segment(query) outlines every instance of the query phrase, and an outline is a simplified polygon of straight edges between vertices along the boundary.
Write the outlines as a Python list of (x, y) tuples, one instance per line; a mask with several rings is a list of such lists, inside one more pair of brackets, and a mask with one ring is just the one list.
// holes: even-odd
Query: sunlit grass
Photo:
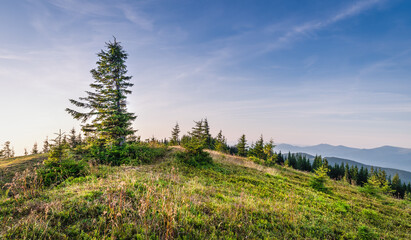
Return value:
[(411, 203), (382, 195), (378, 197), (369, 196), (358, 191), (358, 187), (330, 180), (325, 185), (331, 190), (327, 193), (316, 191), (308, 186), (312, 174), (279, 166), (272, 168), (264, 167), (246, 159), (212, 152), (215, 164), (198, 168), (187, 166), (175, 160), (170, 152), (165, 159), (154, 164), (133, 167), (125, 166), (118, 167), (94, 166), (90, 176), (68, 180), (59, 186), (52, 189), (46, 189), (37, 197), (28, 199), (18, 198), (6, 198), (0, 201), (0, 238), (10, 239), (23, 238), (45, 238), (64, 239), (68, 238), (127, 239), (222, 239), (352, 239), (356, 238), (411, 239)]

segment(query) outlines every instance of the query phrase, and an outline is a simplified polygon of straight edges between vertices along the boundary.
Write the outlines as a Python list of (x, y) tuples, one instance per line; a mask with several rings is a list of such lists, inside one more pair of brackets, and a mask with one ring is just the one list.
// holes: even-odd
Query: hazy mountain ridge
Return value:
[(312, 155), (320, 155), (328, 159), (335, 158), (343, 159), (345, 161), (352, 161), (361, 164), (395, 170), (411, 172), (411, 149), (389, 146), (385, 146), (369, 149), (352, 148), (340, 145), (336, 146), (325, 144), (320, 144), (318, 145), (301, 147), (288, 144), (280, 144), (275, 147), (275, 151), (280, 151), (284, 153), (291, 152), (300, 152)]
[[(352, 166), (357, 166), (359, 168), (363, 167), (368, 169), (370, 172), (371, 166), (375, 169), (380, 169), (384, 170), (387, 174), (387, 176), (391, 176), (391, 179), (397, 172), (399, 176), (401, 180), (401, 181), (406, 183), (411, 182), (411, 172), (397, 169), (375, 166), (364, 164), (348, 159), (339, 158), (333, 157), (325, 157), (327, 160), (330, 166), (334, 166), (336, 163), (340, 165), (342, 163), (347, 163), (349, 166), (354, 165)], [(302, 153), (300, 152), (299, 154), (305, 155), (308, 159), (313, 160), (315, 156), (306, 153)]]

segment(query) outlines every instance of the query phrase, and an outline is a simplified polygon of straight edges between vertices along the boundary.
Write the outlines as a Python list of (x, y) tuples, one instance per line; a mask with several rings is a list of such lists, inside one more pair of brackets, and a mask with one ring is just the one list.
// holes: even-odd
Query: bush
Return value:
[(140, 164), (147, 164), (151, 163), (155, 160), (164, 156), (168, 148), (164, 146), (160, 147), (152, 147), (147, 144), (141, 143), (129, 143), (131, 144), (127, 144), (124, 150), (126, 156), (122, 163), (125, 164), (137, 165)]
[(45, 186), (55, 185), (59, 184), (70, 177), (75, 178), (88, 175), (88, 164), (84, 160), (64, 159), (60, 161), (49, 161), (45, 163), (44, 167), (38, 170), (39, 176), (40, 174), (42, 178)]
[(196, 167), (203, 166), (211, 165), (213, 162), (211, 157), (209, 153), (203, 151), (196, 153), (189, 152), (185, 151), (187, 152), (176, 152), (175, 155), (176, 159), (181, 162), (188, 165)]
[(145, 164), (152, 163), (156, 159), (164, 156), (167, 148), (164, 146), (157, 147), (153, 147), (146, 143), (142, 143), (136, 142), (127, 143), (121, 146), (117, 145), (110, 145), (104, 144), (98, 141), (93, 141), (90, 145), (86, 147), (85, 152), (87, 158), (96, 160), (98, 163), (111, 165), (118, 166), (122, 164), (132, 165)]
[(182, 144), (185, 149), (185, 152), (178, 152), (174, 155), (178, 160), (184, 163), (195, 167), (208, 165), (212, 164), (212, 159), (209, 153), (203, 151), (204, 147), (204, 145), (202, 141), (201, 141), (197, 138), (194, 137), (189, 139), (189, 141), (182, 141)]
[(318, 168), (315, 170), (315, 175), (311, 178), (310, 182), (310, 186), (315, 189), (322, 192), (328, 192), (328, 190), (325, 185), (325, 183), (328, 177), (327, 174), (329, 170), (326, 165), (323, 164)]

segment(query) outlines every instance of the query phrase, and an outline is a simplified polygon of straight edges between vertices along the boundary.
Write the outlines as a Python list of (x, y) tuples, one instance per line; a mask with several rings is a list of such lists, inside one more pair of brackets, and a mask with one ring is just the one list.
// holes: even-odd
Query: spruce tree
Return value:
[(315, 175), (311, 178), (310, 185), (315, 189), (319, 191), (326, 192), (328, 192), (329, 191), (325, 184), (328, 178), (328, 175), (327, 175), (329, 171), (328, 166), (328, 164), (323, 164), (315, 170)]
[(351, 184), (351, 177), (350, 172), (349, 168), (350, 169), (348, 164), (346, 162), (344, 175), (344, 179), (347, 183)]
[(134, 85), (130, 82), (131, 76), (126, 76), (127, 72), (125, 61), (128, 55), (118, 41), (114, 38), (114, 42), (106, 43), (106, 49), (97, 54), (100, 59), (96, 62), (97, 68), (91, 70), (92, 77), (94, 78), (94, 82), (90, 86), (94, 91), (86, 91), (88, 97), (80, 97), (79, 101), (71, 99), (69, 101), (77, 107), (86, 109), (86, 112), (81, 112), (68, 108), (65, 110), (76, 119), (83, 121), (82, 130), (85, 132), (94, 133), (98, 140), (104, 144), (113, 144), (119, 146), (123, 145), (127, 136), (132, 135), (135, 131), (131, 128), (132, 121), (136, 118), (134, 114), (127, 112), (126, 96), (132, 92), (128, 89)]
[(273, 150), (275, 146), (274, 143), (273, 139), (270, 139), (270, 141), (264, 145), (263, 150), (263, 151), (265, 155), (265, 159), (268, 160), (272, 160), (274, 153), (274, 151)]
[(393, 178), (392, 181), (391, 188), (395, 191), (394, 194), (396, 197), (400, 197), (401, 195), (401, 185), (402, 187), (401, 181), (399, 177), (398, 173), (396, 173)]
[(207, 118), (205, 118), (203, 125), (203, 136), (205, 144), (205, 147), (209, 149), (212, 149), (212, 140), (210, 132), (210, 129)]
[(78, 136), (76, 135), (76, 131), (74, 127), (73, 127), (70, 132), (70, 135), (68, 140), (68, 144), (69, 144), (71, 148), (76, 148), (79, 143), (78, 140)]
[(222, 130), (220, 130), (216, 138), (215, 149), (217, 151), (223, 152), (227, 152), (227, 146), (226, 139), (222, 134)]
[(179, 136), (180, 130), (179, 125), (177, 122), (175, 126), (172, 130), (171, 134), (171, 138), (170, 143), (172, 145), (179, 145)]
[(43, 153), (48, 153), (50, 148), (50, 143), (49, 145), (48, 137), (46, 137), (45, 141), (43, 143)]
[(38, 154), (38, 147), (37, 143), (38, 142), (34, 143), (31, 153), (32, 154)]
[(238, 140), (237, 148), (238, 150), (238, 154), (239, 156), (246, 157), (247, 155), (247, 145), (246, 136), (243, 134)]
[(192, 138), (196, 138), (201, 141), (204, 141), (204, 132), (203, 121), (202, 119), (199, 121), (194, 121), (195, 125), (196, 126), (192, 127), (192, 132), (191, 130), (190, 135)]
[(250, 152), (251, 156), (253, 156), (261, 159), (265, 159), (265, 156), (263, 148), (264, 148), (264, 142), (262, 134), (259, 139), (260, 140), (257, 140), (254, 146)]
[(322, 166), (323, 163), (322, 162), (321, 154), (320, 156), (316, 155), (313, 161), (312, 168), (313, 172), (314, 171), (318, 168)]
[(13, 153), (11, 148), (10, 145), (10, 141), (6, 141), (4, 144), (3, 151), (2, 149), (2, 154), (1, 153), (0, 155), (4, 155), (3, 156), (4, 158), (8, 158), (12, 157)]

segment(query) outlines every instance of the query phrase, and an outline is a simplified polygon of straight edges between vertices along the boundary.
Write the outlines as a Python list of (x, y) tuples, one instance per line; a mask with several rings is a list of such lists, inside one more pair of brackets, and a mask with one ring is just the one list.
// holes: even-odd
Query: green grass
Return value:
[(31, 155), (19, 157), (10, 158), (6, 159), (0, 159), (0, 189), (2, 188), (4, 184), (10, 182), (16, 172), (21, 172), (28, 168), (32, 168), (36, 166), (36, 164), (42, 163), (46, 158), (47, 160), (47, 154), (38, 154), (34, 155)]
[(360, 191), (357, 187), (330, 180), (326, 182), (327, 193), (317, 191), (310, 187), (311, 174), (278, 166), (271, 168), (261, 166), (246, 159), (212, 153), (214, 164), (195, 168), (177, 161), (170, 151), (163, 160), (151, 165), (114, 167), (102, 166), (93, 167), (89, 176), (68, 180), (53, 189), (44, 189), (38, 196), (31, 198), (9, 198), (3, 197), (0, 201), (0, 239), (251, 239), (411, 239), (411, 203), (382, 195), (372, 197)]

